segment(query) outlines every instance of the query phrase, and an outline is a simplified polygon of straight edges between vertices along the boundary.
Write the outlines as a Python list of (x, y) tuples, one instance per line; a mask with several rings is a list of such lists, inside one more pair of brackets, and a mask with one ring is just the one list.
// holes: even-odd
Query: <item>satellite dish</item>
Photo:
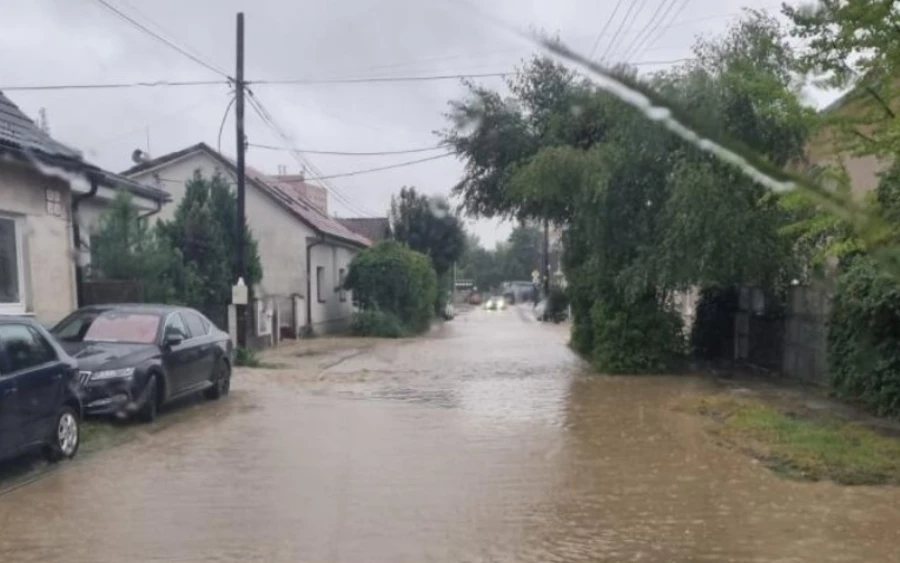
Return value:
[(149, 155), (141, 149), (135, 149), (132, 153), (131, 157), (133, 162), (137, 164), (149, 161)]

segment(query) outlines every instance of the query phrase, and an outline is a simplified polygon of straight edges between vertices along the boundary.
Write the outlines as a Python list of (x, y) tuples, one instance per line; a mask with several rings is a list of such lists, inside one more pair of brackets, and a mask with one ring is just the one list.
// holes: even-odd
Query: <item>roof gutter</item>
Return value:
[(319, 235), (319, 237), (311, 242), (307, 240), (306, 247), (306, 319), (305, 336), (310, 337), (313, 335), (312, 320), (311, 277), (312, 266), (311, 263), (311, 251), (313, 247), (325, 244), (326, 240), (324, 235)]
[(160, 212), (162, 208), (163, 204), (163, 199), (156, 199), (155, 201), (156, 205), (156, 209), (147, 212), (143, 214), (139, 215), (139, 219), (144, 219), (154, 215)]

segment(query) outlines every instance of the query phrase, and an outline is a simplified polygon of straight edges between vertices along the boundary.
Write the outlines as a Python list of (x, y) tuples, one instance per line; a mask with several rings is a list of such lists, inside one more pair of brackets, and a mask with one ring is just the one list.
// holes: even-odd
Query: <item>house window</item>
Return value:
[(45, 188), (46, 209), (47, 213), (53, 216), (60, 217), (64, 217), (64, 211), (61, 191), (53, 188)]
[(317, 298), (320, 303), (326, 302), (325, 290), (325, 270), (322, 266), (316, 268), (316, 280)]
[(346, 269), (339, 269), (339, 286), (338, 291), (339, 295), (339, 299), (341, 302), (345, 302), (347, 298), (346, 294), (346, 290), (344, 288), (346, 273)]
[(24, 314), (24, 281), (22, 247), (21, 224), (15, 219), (0, 216), (0, 313), (15, 314)]

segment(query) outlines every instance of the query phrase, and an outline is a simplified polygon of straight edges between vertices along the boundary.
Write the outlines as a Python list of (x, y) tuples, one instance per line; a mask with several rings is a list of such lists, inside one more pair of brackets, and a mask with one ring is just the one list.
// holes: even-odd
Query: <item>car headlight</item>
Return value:
[(122, 379), (132, 377), (136, 368), (132, 367), (117, 369), (103, 370), (93, 372), (90, 378), (92, 381), (112, 379)]

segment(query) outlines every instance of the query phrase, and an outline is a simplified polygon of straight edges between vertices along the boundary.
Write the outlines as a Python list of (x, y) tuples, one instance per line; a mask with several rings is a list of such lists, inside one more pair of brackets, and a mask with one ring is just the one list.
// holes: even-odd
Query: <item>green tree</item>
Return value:
[[(754, 284), (772, 288), (785, 282), (790, 243), (781, 232), (787, 215), (778, 198), (731, 167), (672, 134), (627, 105), (563, 71), (553, 72), (554, 63), (534, 61), (526, 65), (511, 83), (509, 97), (478, 87), (471, 87), (467, 99), (451, 104), (452, 129), (444, 136), (466, 162), (466, 176), (456, 189), (470, 212), (549, 220), (564, 228), (564, 264), (574, 316), (573, 345), (608, 371), (647, 371), (669, 366), (685, 349), (679, 320), (668, 307), (672, 291), (692, 286)], [(779, 167), (800, 156), (807, 133), (809, 112), (799, 103), (793, 52), (777, 20), (758, 12), (750, 12), (722, 37), (696, 45), (697, 61), (652, 78), (651, 87), (677, 107)], [(626, 69), (618, 70), (627, 80), (636, 80)]]
[(448, 273), (454, 262), (460, 258), (465, 248), (465, 232), (461, 221), (453, 212), (448, 201), (442, 198), (432, 197), (417, 193), (414, 187), (405, 187), (400, 190), (399, 196), (392, 199), (390, 217), (394, 239), (405, 243), (412, 249), (428, 256), (432, 261), (438, 276), (443, 277)]
[(530, 280), (532, 272), (541, 268), (542, 258), (543, 236), (542, 229), (528, 224), (516, 226), (510, 234), (504, 247), (505, 260), (501, 261), (505, 281)]
[(155, 231), (148, 226), (146, 219), (141, 219), (139, 211), (128, 192), (119, 191), (100, 221), (98, 232), (92, 237), (91, 254), (91, 263), (92, 275), (103, 279), (140, 281), (145, 299), (149, 301), (166, 302), (172, 298), (173, 292), (166, 275), (175, 259), (172, 249), (156, 236)]
[(529, 205), (513, 192), (511, 182), (515, 167), (523, 163), (545, 145), (558, 143), (556, 131), (562, 128), (560, 122), (569, 121), (564, 116), (569, 113), (580, 90), (574, 88), (575, 76), (571, 71), (547, 58), (533, 57), (507, 84), (513, 97), (505, 97), (500, 93), (470, 82), (466, 83), (469, 92), (464, 99), (450, 102), (450, 111), (446, 115), (452, 126), (442, 132), (443, 140), (467, 161), (464, 177), (454, 188), (454, 194), (462, 197), (464, 209), (473, 216), (492, 216), (516, 217), (521, 220), (545, 217), (547, 210)]
[[(212, 215), (216, 223), (220, 225), (223, 235), (223, 241), (226, 249), (237, 249), (237, 206), (236, 195), (230, 188), (226, 179), (221, 174), (215, 173), (209, 181), (209, 199)], [(245, 248), (244, 252), (247, 272), (247, 278), (243, 281), (252, 288), (261, 282), (263, 274), (257, 243), (248, 224), (245, 219)], [(230, 261), (231, 282), (236, 281), (240, 274), (237, 259), (237, 252), (229, 251)]]
[(179, 269), (172, 275), (175, 297), (179, 302), (195, 306), (218, 305), (230, 302), (230, 290), (232, 283), (232, 253), (226, 244), (226, 227), (218, 221), (212, 205), (212, 181), (202, 176), (198, 171), (185, 185), (185, 194), (175, 211), (172, 221), (158, 224), (159, 236), (178, 252), (180, 259)]
[(827, 115), (825, 125), (838, 134), (838, 147), (891, 158), (900, 152), (900, 120), (897, 115), (898, 73), (900, 69), (900, 13), (894, 0), (821, 0), (813, 4), (805, 4), (798, 7), (784, 6), (783, 11), (794, 22), (793, 34), (805, 41), (807, 48), (800, 58), (801, 68), (816, 77), (820, 85), (838, 89), (853, 88), (841, 102), (846, 106), (852, 106), (851, 111), (831, 112)]

